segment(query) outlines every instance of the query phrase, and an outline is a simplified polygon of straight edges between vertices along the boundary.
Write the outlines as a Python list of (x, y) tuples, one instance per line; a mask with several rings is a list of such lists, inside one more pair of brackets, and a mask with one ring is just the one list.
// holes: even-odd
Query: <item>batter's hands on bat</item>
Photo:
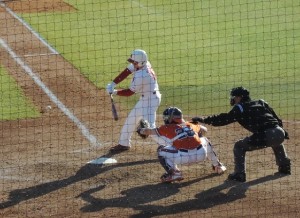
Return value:
[(114, 94), (116, 85), (114, 82), (112, 82), (108, 84), (107, 83), (106, 90), (109, 94)]

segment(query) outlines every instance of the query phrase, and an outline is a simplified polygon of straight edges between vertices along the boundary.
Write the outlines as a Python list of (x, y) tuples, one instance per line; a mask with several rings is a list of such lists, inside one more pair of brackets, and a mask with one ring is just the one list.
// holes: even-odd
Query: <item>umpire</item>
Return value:
[(245, 156), (247, 151), (251, 151), (261, 149), (268, 147), (272, 148), (274, 152), (279, 173), (287, 174), (291, 174), (291, 165), (290, 160), (287, 156), (283, 143), (284, 139), (289, 139), (288, 133), (283, 128), (282, 120), (278, 118), (278, 117), (272, 108), (263, 100), (251, 100), (249, 91), (243, 87), (236, 87), (231, 90), (230, 104), (234, 107), (227, 113), (223, 113), (206, 117), (196, 117), (192, 118), (192, 122), (199, 122), (216, 126), (223, 126), (235, 122), (237, 122), (246, 129), (250, 131), (252, 135), (236, 142), (233, 148), (235, 168), (233, 173), (229, 175), (227, 179), (242, 182), (246, 182), (245, 163)]

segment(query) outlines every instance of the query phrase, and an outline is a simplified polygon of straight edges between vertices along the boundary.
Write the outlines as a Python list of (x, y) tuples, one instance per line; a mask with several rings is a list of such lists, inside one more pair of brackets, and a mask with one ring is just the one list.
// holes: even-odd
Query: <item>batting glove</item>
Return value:
[(110, 94), (114, 93), (114, 89), (116, 86), (117, 85), (113, 82), (108, 84), (107, 83), (106, 91)]

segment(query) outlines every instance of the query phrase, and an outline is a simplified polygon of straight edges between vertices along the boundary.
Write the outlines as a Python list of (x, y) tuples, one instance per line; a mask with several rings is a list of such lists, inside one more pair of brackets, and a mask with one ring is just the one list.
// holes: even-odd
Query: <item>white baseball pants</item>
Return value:
[(140, 120), (143, 119), (148, 120), (149, 123), (151, 128), (155, 128), (156, 127), (155, 123), (156, 119), (156, 112), (161, 102), (161, 95), (159, 91), (154, 92), (156, 93), (151, 93), (150, 95), (146, 96), (141, 96), (139, 100), (129, 114), (121, 131), (120, 139), (119, 140), (119, 144), (125, 146), (131, 146), (131, 139), (132, 135), (136, 130), (136, 128)]
[(202, 147), (193, 149), (191, 150), (186, 150), (182, 149), (178, 150), (174, 147), (169, 145), (169, 146), (162, 147), (164, 148), (158, 150), (158, 156), (159, 156), (163, 157), (168, 165), (173, 169), (178, 170), (177, 165), (180, 164), (189, 164), (204, 161), (207, 159), (210, 160), (213, 166), (217, 166), (219, 163), (219, 161), (209, 141), (205, 138), (205, 143), (202, 143)]

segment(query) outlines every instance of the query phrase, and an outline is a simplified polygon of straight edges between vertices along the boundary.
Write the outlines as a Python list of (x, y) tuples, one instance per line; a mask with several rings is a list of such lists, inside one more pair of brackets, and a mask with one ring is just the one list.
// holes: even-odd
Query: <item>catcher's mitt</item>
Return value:
[(136, 131), (139, 136), (143, 139), (146, 139), (148, 136), (149, 135), (141, 134), (140, 130), (143, 128), (149, 128), (150, 126), (149, 122), (147, 120), (141, 119), (139, 122), (139, 124), (137, 128), (137, 131)]

